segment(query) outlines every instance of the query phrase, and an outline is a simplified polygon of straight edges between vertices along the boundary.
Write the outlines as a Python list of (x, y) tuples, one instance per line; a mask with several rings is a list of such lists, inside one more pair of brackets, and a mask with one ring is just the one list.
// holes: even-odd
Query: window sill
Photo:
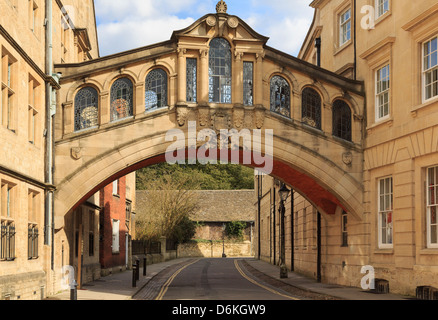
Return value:
[(393, 117), (389, 117), (389, 118), (382, 119), (376, 122), (370, 126), (366, 128), (367, 132), (370, 133), (375, 129), (381, 126), (386, 125), (389, 127), (390, 127), (393, 125), (393, 121), (394, 121)]
[[(390, 17), (391, 15), (392, 17), (392, 11), (390, 10), (386, 12), (379, 17), (375, 19), (375, 27), (383, 21)], [(375, 28), (373, 29), (369, 29), (368, 31), (374, 30)]]
[(335, 56), (342, 52), (343, 51), (347, 48), (351, 46), (353, 42), (351, 38), (350, 40), (349, 40), (345, 43), (341, 45), (336, 48), (333, 55)]
[(380, 248), (375, 250), (374, 249), (374, 254), (393, 255), (394, 253), (394, 252), (393, 248)]
[(438, 255), (438, 248), (427, 248), (420, 250), (419, 253), (421, 255)]
[(432, 105), (434, 105), (438, 103), (438, 96), (436, 97), (435, 97), (425, 101), (421, 104), (416, 106), (411, 109), (411, 115), (412, 117), (416, 117), (417, 116), (417, 112)]

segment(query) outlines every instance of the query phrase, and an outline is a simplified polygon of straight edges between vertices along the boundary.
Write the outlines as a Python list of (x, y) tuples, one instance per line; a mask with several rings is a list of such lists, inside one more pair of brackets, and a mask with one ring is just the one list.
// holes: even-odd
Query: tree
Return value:
[[(187, 225), (187, 219), (198, 209), (198, 200), (197, 196), (192, 190), (196, 189), (192, 182), (184, 179), (175, 179), (169, 175), (165, 175), (160, 178), (146, 182), (144, 186), (147, 188), (147, 202), (148, 204), (147, 213), (139, 214), (136, 218), (136, 230), (138, 238), (144, 240), (156, 240), (161, 237), (165, 237), (170, 239), (179, 240), (185, 239), (188, 235), (181, 230), (183, 224)], [(175, 239), (176, 234), (179, 239)]]
[(152, 180), (160, 180), (163, 176), (170, 175), (177, 180), (182, 180), (188, 182), (184, 185), (185, 189), (194, 187), (201, 190), (231, 190), (254, 189), (254, 169), (239, 165), (231, 164), (219, 164), (215, 165), (209, 164), (203, 165), (199, 163), (192, 165), (172, 165), (164, 163), (141, 169), (137, 173), (137, 190), (145, 190), (148, 188), (147, 184)]

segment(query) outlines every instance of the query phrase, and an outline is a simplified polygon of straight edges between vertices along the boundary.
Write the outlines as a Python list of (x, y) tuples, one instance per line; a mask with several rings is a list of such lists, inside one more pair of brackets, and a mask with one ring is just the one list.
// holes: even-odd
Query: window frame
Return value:
[[(378, 185), (377, 210), (378, 212), (377, 217), (378, 223), (377, 221), (378, 229), (378, 245), (379, 249), (393, 249), (394, 245), (394, 213), (393, 180), (393, 176), (389, 176), (378, 179)], [(381, 208), (381, 197), (390, 196), (391, 208), (390, 210), (386, 210)], [(388, 242), (388, 240), (383, 244), (383, 236), (382, 231), (385, 229), (387, 233), (389, 228), (391, 231), (391, 243)], [(382, 193), (381, 186), (383, 180), (385, 190), (386, 188), (386, 182), (390, 180), (390, 193)], [(385, 222), (386, 226), (383, 228), (382, 221), (382, 216), (390, 214), (391, 221), (388, 223), (388, 219), (386, 216)], [(388, 228), (389, 223), (391, 224)], [(385, 203), (385, 198), (383, 200)]]
[[(246, 106), (253, 106), (254, 104), (254, 62), (250, 61), (243, 61), (243, 104)], [(252, 79), (246, 78), (247, 72), (246, 74), (245, 70), (250, 70), (251, 78)], [(252, 66), (249, 68), (251, 69), (247, 69), (244, 67), (248, 65)]]
[[(79, 132), (94, 129), (98, 127), (100, 122), (99, 115), (99, 108), (100, 104), (99, 97), (99, 91), (92, 86), (83, 86), (76, 92), (74, 102), (74, 132)], [(96, 100), (94, 105), (92, 104), (84, 106), (78, 106), (77, 101), (78, 95), (84, 90), (89, 90), (92, 95), (96, 94), (94, 97)], [(92, 125), (88, 126), (83, 126), (82, 124), (83, 114), (85, 110), (90, 108), (95, 109), (95, 117), (96, 123)], [(79, 119), (76, 118), (79, 116)]]
[[(338, 98), (333, 101), (332, 106), (332, 133), (333, 137), (335, 137), (344, 141), (351, 142), (353, 142), (353, 122), (352, 118), (353, 114), (350, 104), (346, 102), (346, 101), (339, 98)], [(335, 105), (337, 101), (344, 103), (346, 107), (349, 111), (349, 130), (348, 134), (349, 138), (348, 140), (346, 136), (343, 136), (343, 134), (339, 135), (334, 130), (339, 131), (335, 123), (335, 112), (337, 108), (335, 110), (335, 107), (339, 107)], [(343, 123), (342, 118), (340, 119), (339, 119), (341, 126)]]
[[(284, 75), (274, 74), (270, 80), (270, 111), (281, 116), (283, 116), (290, 119), (291, 118), (292, 94), (291, 96), (292, 91), (292, 87), (288, 80)], [(274, 82), (279, 81), (278, 80), (283, 82), (287, 85), (288, 93), (283, 90), (279, 92), (273, 90), (273, 86)], [(287, 104), (285, 101), (285, 105), (280, 104), (278, 112), (275, 110), (277, 99), (277, 94), (280, 94), (280, 100), (282, 100), (281, 97), (283, 95), (287, 96)], [(283, 110), (285, 110), (286, 114), (282, 113)], [(284, 86), (281, 87), (284, 88)]]
[[(438, 75), (438, 34), (435, 34), (435, 35), (431, 37), (427, 40), (422, 42), (421, 45), (421, 57), (422, 63), (421, 61), (422, 71), (422, 102), (425, 103), (438, 98), (438, 91), (436, 96), (432, 95), (430, 96), (432, 97), (427, 98), (426, 78), (428, 73), (432, 73), (432, 78), (433, 76), (433, 72), (436, 71)], [(430, 69), (425, 70), (426, 65), (425, 64), (425, 45), (428, 43), (434, 41), (432, 40), (436, 39), (437, 45), (437, 64), (433, 67), (428, 68)], [(437, 76), (437, 81), (432, 81), (432, 89), (430, 90), (433, 90), (433, 83), (436, 83), (437, 87), (438, 85), (438, 78)]]
[[(434, 166), (426, 168), (426, 226), (427, 230), (426, 234), (427, 242), (427, 248), (434, 249), (438, 249), (438, 234), (436, 243), (432, 243), (432, 234), (431, 227), (432, 229), (431, 216), (431, 208), (435, 206), (435, 215), (438, 215), (438, 199), (435, 199), (435, 203), (431, 204), (430, 194), (430, 190), (431, 186), (434, 188), (433, 192), (434, 196), (438, 194), (438, 183), (437, 179), (438, 175), (438, 166)], [(430, 182), (430, 170), (433, 170), (434, 177), (435, 179), (433, 187)], [(434, 225), (438, 231), (438, 217), (436, 217), (437, 221)]]
[(112, 253), (115, 254), (119, 254), (120, 252), (120, 220), (113, 219), (112, 222)]
[[(131, 79), (127, 77), (122, 77), (115, 79), (111, 86), (110, 95), (110, 122), (115, 122), (129, 118), (133, 116), (134, 104), (134, 85)], [(125, 115), (117, 113), (117, 107), (114, 103), (119, 100), (124, 100), (128, 105), (126, 106)], [(122, 90), (122, 94), (119, 94), (119, 90)], [(124, 95), (123, 90), (127, 91)]]
[[(350, 6), (340, 12), (339, 17), (338, 23), (339, 31), (339, 47), (341, 47), (348, 43), (352, 38), (352, 33), (351, 35), (352, 29), (352, 10)], [(349, 23), (349, 31), (350, 33), (349, 38), (344, 41), (343, 40), (344, 30), (344, 26), (348, 25)], [(349, 13), (349, 18), (344, 21), (342, 20), (344, 15), (345, 16), (348, 11)]]
[[(322, 97), (318, 91), (311, 87), (304, 87), (301, 93), (301, 103), (302, 107), (301, 114), (301, 122), (315, 129), (322, 130)], [(320, 100), (316, 101), (320, 105), (315, 105), (309, 104), (309, 97), (304, 101), (306, 91), (310, 93)], [(307, 122), (306, 120), (308, 118), (316, 123), (314, 126)], [(308, 115), (313, 113), (315, 114), (315, 118), (308, 117)], [(306, 110), (306, 115), (305, 113)]]
[[(164, 68), (159, 67), (149, 71), (145, 79), (145, 112), (150, 112), (158, 110), (164, 108), (168, 107), (169, 101), (169, 96), (168, 98), (169, 90), (169, 78), (168, 74)], [(160, 80), (163, 82), (160, 84), (161, 92), (156, 92), (158, 86), (153, 86), (149, 87), (148, 84), (149, 78), (155, 73), (161, 73), (159, 74), (165, 78)], [(148, 97), (148, 92), (153, 92), (156, 97), (156, 102), (154, 106), (152, 102), (148, 100), (151, 98), (150, 93)], [(160, 98), (157, 97), (160, 96)]]
[[(378, 122), (386, 120), (391, 117), (391, 68), (390, 63), (386, 63), (375, 71), (375, 121)], [(388, 72), (387, 76), (388, 82), (388, 86), (386, 90), (379, 92), (379, 83), (383, 83), (383, 81), (379, 79), (380, 71), (388, 67)], [(388, 113), (380, 117), (380, 113), (381, 109), (385, 107), (385, 104), (381, 105), (380, 102), (380, 97), (385, 95), (386, 93), (388, 97), (387, 106), (388, 104)], [(382, 112), (384, 113), (384, 108)]]
[[(209, 87), (209, 103), (226, 104), (231, 104), (233, 95), (233, 74), (232, 47), (228, 40), (221, 37), (217, 37), (212, 39), (209, 45), (208, 71), (209, 81), (208, 83)], [(227, 44), (227, 47), (223, 49), (227, 51), (226, 56), (216, 58), (224, 61), (224, 66), (216, 66), (215, 62), (212, 67), (212, 62), (216, 57), (212, 54), (213, 50), (220, 50), (220, 48), (215, 48), (211, 46), (214, 41), (221, 41)], [(220, 68), (224, 69), (224, 74), (216, 74), (214, 68)], [(215, 92), (214, 92), (217, 88), (218, 92), (217, 97), (218, 98), (216, 102), (215, 96)], [(226, 74), (227, 70), (227, 65), (229, 65), (229, 75)], [(227, 90), (230, 90), (228, 95)]]
[[(390, 13), (391, 7), (390, 0), (375, 0), (375, 10), (376, 20), (387, 14), (389, 11)], [(384, 11), (385, 9), (385, 3), (387, 3), (387, 5), (388, 9), (382, 13), (380, 13), (380, 8), (384, 7), (383, 8)]]
[[(197, 103), (198, 97), (198, 83), (197, 85), (198, 77), (198, 59), (196, 58), (186, 58), (186, 102), (191, 103)], [(189, 80), (191, 80), (190, 86), (189, 84)], [(189, 98), (193, 98), (194, 99), (189, 99)]]

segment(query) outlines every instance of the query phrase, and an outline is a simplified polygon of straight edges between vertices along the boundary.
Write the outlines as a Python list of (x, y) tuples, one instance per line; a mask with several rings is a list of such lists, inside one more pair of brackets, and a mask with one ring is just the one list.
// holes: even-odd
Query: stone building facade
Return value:
[[(388, 281), (391, 292), (415, 295), (417, 287), (426, 286), (438, 287), (437, 214), (436, 194), (438, 157), (437, 135), (438, 131), (437, 37), (438, 33), (438, 6), (436, 1), (350, 0), (315, 0), (310, 4), (315, 10), (314, 20), (298, 57), (344, 76), (364, 82), (367, 101), (363, 132), (364, 163), (363, 178), (364, 210), (362, 217), (340, 209), (333, 218), (322, 214), (322, 281), (333, 283), (360, 286), (361, 266), (368, 265), (374, 267), (376, 278)], [(312, 246), (300, 244), (301, 234), (313, 225), (316, 210), (301, 196), (294, 201), (306, 204), (307, 227), (302, 226), (303, 208), (296, 203), (293, 212), (298, 240), (295, 244), (295, 266), (300, 271), (309, 273), (299, 266), (309, 262), (301, 253), (306, 248), (307, 252), (312, 252)], [(312, 240), (315, 236), (315, 227), (312, 233), (306, 235)], [(267, 259), (266, 247), (262, 252), (262, 258)], [(270, 180), (268, 190), (275, 190)], [(313, 261), (310, 270), (317, 270)], [(316, 252), (310, 260), (315, 261)], [(290, 219), (290, 208), (286, 215)]]
[[(100, 57), (93, 0), (0, 0), (0, 50), (1, 54), (0, 73), (1, 82), (0, 101), (0, 180), (1, 184), (0, 219), (1, 228), (0, 249), (0, 299), (23, 300), (42, 299), (63, 289), (64, 267), (73, 266), (77, 275), (81, 263), (82, 283), (100, 277), (99, 246), (99, 225), (100, 203), (98, 194), (91, 196), (72, 212), (65, 216), (63, 228), (54, 228), (53, 196), (56, 189), (54, 182), (56, 168), (53, 161), (54, 139), (54, 117), (57, 111), (57, 93), (60, 88), (59, 79), (62, 75), (55, 72), (54, 63), (78, 63)], [(79, 248), (83, 250), (79, 260)], [(73, 151), (71, 156), (78, 156)]]

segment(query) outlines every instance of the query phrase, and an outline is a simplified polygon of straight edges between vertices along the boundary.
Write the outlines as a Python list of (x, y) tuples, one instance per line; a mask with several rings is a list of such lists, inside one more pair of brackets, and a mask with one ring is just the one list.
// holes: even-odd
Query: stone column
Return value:
[(110, 104), (109, 93), (110, 92), (106, 91), (100, 94), (100, 106), (99, 117), (100, 117), (99, 121), (99, 125), (101, 125), (108, 124), (111, 120), (110, 114), (111, 110), (110, 109)]
[(140, 82), (142, 83), (136, 83), (134, 87), (135, 93), (135, 99), (133, 109), (133, 114), (135, 117), (140, 115), (144, 113), (145, 111), (145, 82)]
[(187, 79), (186, 72), (186, 60), (185, 55), (187, 50), (186, 49), (178, 48), (177, 53), (178, 51), (178, 72), (177, 93), (177, 102), (178, 104), (182, 103), (186, 101), (186, 77)]
[(264, 53), (260, 53), (256, 54), (256, 62), (254, 68), (255, 73), (254, 80), (254, 104), (257, 105), (263, 105), (263, 88), (264, 90), (263, 81), (263, 61)]
[(201, 49), (200, 52), (200, 70), (199, 74), (200, 76), (198, 95), (198, 103), (201, 104), (207, 104), (209, 101), (209, 68), (208, 63), (209, 65), (208, 56), (208, 49)]
[(235, 64), (234, 62), (233, 67), (232, 74), (233, 72), (232, 79), (233, 83), (232, 88), (232, 100), (233, 104), (243, 104), (243, 60), (242, 62), (243, 53), (235, 51)]

